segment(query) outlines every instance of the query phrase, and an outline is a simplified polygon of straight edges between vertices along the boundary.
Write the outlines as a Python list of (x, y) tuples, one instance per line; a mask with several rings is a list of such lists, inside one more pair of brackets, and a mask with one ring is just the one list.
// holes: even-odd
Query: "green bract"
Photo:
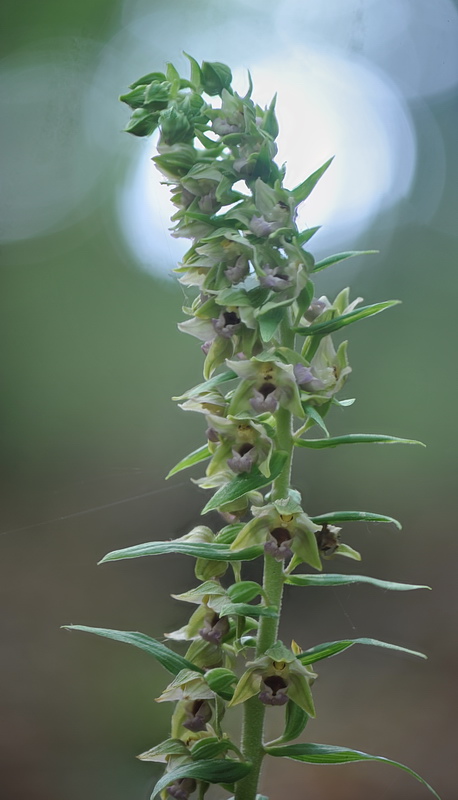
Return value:
[[(396, 762), (345, 748), (313, 744), (285, 744), (301, 735), (309, 718), (316, 715), (311, 686), (317, 677), (310, 667), (359, 643), (421, 656), (419, 652), (365, 637), (286, 648), (277, 638), (283, 587), (317, 587), (367, 583), (388, 590), (405, 591), (427, 587), (322, 571), (328, 559), (343, 556), (358, 560), (362, 557), (343, 538), (351, 537), (351, 522), (401, 524), (391, 516), (365, 511), (328, 511), (307, 505), (290, 482), (294, 446), (314, 449), (364, 443), (418, 444), (416, 440), (366, 432), (332, 436), (324, 419), (334, 405), (344, 408), (354, 401), (338, 397), (351, 373), (346, 341), (335, 344), (331, 335), (354, 323), (397, 305), (397, 300), (363, 306), (344, 289), (332, 300), (316, 293), (312, 278), (323, 269), (362, 253), (351, 251), (331, 255), (317, 262), (304, 247), (318, 229), (297, 230), (297, 210), (332, 163), (331, 157), (291, 191), (284, 186), (285, 169), (275, 162), (278, 128), (274, 98), (266, 109), (253, 102), (251, 79), (245, 97), (233, 91), (231, 69), (220, 62), (198, 62), (190, 56), (190, 78), (182, 78), (173, 65), (141, 77), (121, 99), (133, 112), (125, 130), (139, 137), (160, 131), (153, 160), (169, 187), (174, 208), (172, 235), (191, 242), (176, 270), (186, 298), (179, 330), (198, 339), (203, 353), (203, 380), (177, 398), (183, 411), (197, 412), (203, 439), (170, 470), (168, 477), (193, 466), (202, 470), (194, 483), (213, 492), (201, 513), (214, 512), (207, 525), (198, 525), (182, 537), (138, 544), (108, 553), (100, 563), (179, 552), (195, 559), (196, 584), (172, 598), (194, 607), (179, 629), (165, 634), (169, 646), (144, 634), (83, 626), (65, 626), (134, 645), (152, 656), (174, 676), (156, 700), (174, 703), (169, 739), (142, 752), (140, 760), (165, 763), (165, 770), (151, 797), (202, 800), (211, 784), (219, 784), (237, 800), (268, 800), (257, 792), (262, 762), (265, 755), (321, 764), (366, 760), (386, 761), (409, 772), (438, 797), (420, 776)], [(272, 743), (263, 744), (264, 715), (268, 706), (285, 706), (284, 730)], [(244, 705), (244, 726), (240, 746), (224, 730), (225, 716), (235, 705)], [(263, 557), (263, 585), (243, 577), (243, 563)], [(296, 574), (299, 564), (313, 570)], [(317, 455), (309, 453), (310, 469)]]

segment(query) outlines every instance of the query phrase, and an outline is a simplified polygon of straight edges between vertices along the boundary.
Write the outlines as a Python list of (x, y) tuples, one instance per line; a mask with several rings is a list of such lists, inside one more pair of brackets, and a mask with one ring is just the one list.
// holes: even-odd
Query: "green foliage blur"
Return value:
[[(63, 3), (56, 0), (5, 0), (0, 38), (4, 55), (1, 91), (9, 113), (5, 124), (11, 147), (2, 204), (7, 216), (15, 208), (15, 237), (4, 237), (2, 274), (3, 408), (3, 512), (0, 532), (1, 658), (0, 771), (7, 800), (146, 799), (161, 770), (134, 759), (167, 735), (169, 709), (153, 703), (167, 681), (159, 666), (145, 655), (119, 645), (59, 630), (67, 622), (139, 631), (155, 636), (182, 624), (179, 605), (168, 597), (193, 586), (192, 563), (178, 555), (95, 566), (107, 551), (145, 541), (179, 535), (198, 522), (204, 494), (180, 475), (165, 483), (164, 476), (181, 456), (203, 443), (198, 422), (176, 408), (169, 398), (197, 382), (203, 359), (198, 346), (175, 329), (181, 314), (182, 290), (164, 276), (141, 269), (120, 233), (119, 194), (138, 156), (139, 142), (121, 131), (129, 116), (116, 98), (139, 73), (161, 68), (168, 55), (159, 34), (146, 62), (134, 54), (126, 66), (116, 59), (116, 37), (141, 3), (103, 0)], [(341, 508), (366, 508), (402, 519), (403, 532), (372, 524), (349, 527), (348, 541), (363, 553), (364, 574), (432, 586), (433, 592), (389, 594), (367, 586), (330, 589), (288, 587), (283, 640), (296, 639), (303, 648), (338, 638), (371, 636), (428, 653), (428, 662), (356, 648), (320, 666), (315, 692), (318, 716), (306, 731), (312, 739), (386, 754), (421, 772), (443, 797), (452, 796), (457, 657), (454, 505), (456, 493), (455, 354), (456, 337), (458, 176), (456, 91), (430, 100), (427, 120), (419, 103), (411, 106), (420, 153), (411, 195), (382, 215), (352, 245), (355, 249), (382, 248), (356, 273), (343, 264), (329, 270), (318, 288), (333, 295), (349, 282), (367, 303), (396, 296), (404, 305), (351, 328), (349, 353), (353, 371), (347, 390), (357, 404), (330, 414), (331, 435), (363, 430), (423, 440), (428, 449), (367, 446), (296, 453), (295, 479), (313, 514)], [(372, 765), (324, 768), (277, 764), (268, 767), (263, 791), (274, 798), (421, 798), (421, 789), (407, 779)], [(200, 58), (218, 59), (222, 20), (234, 14), (219, 2), (172, 0), (167, 11), (176, 22), (177, 52), (188, 50), (188, 29), (203, 24)], [(446, 167), (444, 188), (434, 215), (422, 215), (419, 201), (436, 185), (428, 157), (431, 119), (441, 134)], [(102, 56), (113, 69), (112, 97), (105, 97), (92, 79)], [(101, 119), (84, 123), (87, 94), (92, 92), (92, 109), (99, 103)], [(50, 82), (43, 97), (37, 95), (32, 80), (46, 69)], [(14, 94), (22, 73), (31, 76), (25, 96)], [(255, 23), (249, 2), (240, 26)], [(147, 11), (159, 13), (163, 4), (151, 0)]]

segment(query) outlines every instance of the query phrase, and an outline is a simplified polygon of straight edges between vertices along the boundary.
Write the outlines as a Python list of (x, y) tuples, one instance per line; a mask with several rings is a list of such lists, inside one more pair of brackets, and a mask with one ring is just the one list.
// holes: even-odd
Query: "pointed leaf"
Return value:
[(329, 321), (315, 323), (309, 326), (294, 328), (296, 332), (307, 336), (316, 335), (327, 335), (354, 322), (379, 313), (387, 309), (400, 303), (402, 301), (394, 300), (379, 303), (359, 308), (342, 315), (340, 315)]
[(302, 245), (308, 241), (320, 230), (321, 226), (317, 226), (310, 228), (306, 229), (298, 234), (297, 239), (298, 243)]
[(166, 480), (175, 474), (205, 460), (211, 456), (208, 446), (207, 444), (190, 453), (179, 462), (170, 470), (166, 477)]
[(333, 447), (346, 444), (377, 443), (394, 444), (417, 444), (425, 446), (422, 442), (415, 440), (401, 438), (388, 435), (376, 434), (348, 434), (346, 435), (322, 439), (299, 439), (295, 441), (296, 446), (318, 449)]
[(271, 341), (278, 327), (285, 315), (285, 309), (282, 307), (271, 308), (271, 309), (257, 318), (261, 335), (262, 341), (266, 343)]
[(182, 765), (164, 774), (162, 778), (157, 783), (151, 796), (152, 800), (165, 788), (176, 781), (186, 777), (204, 781), (208, 783), (233, 783), (242, 779), (248, 774), (251, 768), (251, 763), (247, 762), (242, 762), (229, 759), (213, 759), (206, 761), (199, 761)]
[(296, 657), (304, 664), (312, 664), (319, 660), (331, 657), (356, 644), (375, 646), (399, 651), (422, 658), (427, 658), (424, 654), (403, 647), (373, 639), (365, 638), (360, 638), (356, 639), (350, 639), (331, 642), (321, 644), (307, 650)]
[(306, 726), (310, 716), (299, 706), (291, 700), (289, 700), (286, 707), (285, 720), (285, 728), (283, 734), (277, 740), (270, 742), (268, 746), (280, 744), (287, 742), (299, 737)]
[(164, 542), (153, 542), (141, 544), (108, 553), (99, 563), (100, 564), (112, 561), (148, 556), (175, 553), (179, 553), (197, 558), (202, 558), (217, 561), (236, 561), (253, 560), (263, 553), (263, 546), (253, 546), (236, 552), (223, 545), (215, 543), (186, 542), (177, 540)]
[(383, 589), (397, 591), (407, 591), (419, 589), (430, 589), (430, 587), (423, 585), (414, 585), (383, 580), (361, 575), (349, 575), (324, 573), (326, 574), (313, 575), (311, 574), (291, 575), (287, 577), (285, 583), (297, 586), (327, 586), (348, 585), (356, 583), (366, 583)]
[(341, 522), (354, 521), (372, 521), (380, 523), (393, 523), (400, 531), (403, 527), (399, 521), (392, 517), (371, 512), (359, 511), (337, 511), (311, 517), (312, 521), (317, 524), (330, 523), (332, 524)]
[(270, 476), (266, 478), (255, 465), (250, 472), (237, 475), (234, 479), (217, 491), (203, 509), (201, 513), (204, 514), (216, 509), (225, 504), (233, 501), (245, 495), (250, 492), (264, 487), (272, 483), (281, 472), (288, 456), (282, 451), (273, 452), (270, 462)]
[(312, 271), (312, 272), (316, 272), (320, 271), (325, 268), (334, 264), (353, 257), (361, 255), (377, 254), (380, 251), (374, 250), (369, 250), (365, 251), (352, 251), (344, 252), (330, 256), (316, 263)]
[(291, 193), (293, 196), (296, 204), (303, 202), (311, 193), (322, 176), (326, 171), (334, 159), (332, 157), (300, 184), (293, 189)]
[(132, 645), (143, 650), (156, 658), (162, 666), (174, 675), (177, 675), (181, 670), (186, 669), (192, 670), (195, 672), (203, 673), (202, 669), (196, 666), (186, 659), (171, 650), (156, 640), (142, 633), (90, 627), (78, 625), (67, 625), (63, 628), (70, 630), (77, 630), (90, 633)]
[(376, 761), (393, 765), (408, 773), (426, 787), (434, 796), (437, 800), (441, 800), (439, 796), (429, 784), (415, 772), (403, 764), (381, 756), (375, 756), (359, 751), (337, 746), (308, 743), (264, 748), (269, 755), (277, 757), (286, 757), (306, 763), (315, 764), (341, 764), (359, 761)]

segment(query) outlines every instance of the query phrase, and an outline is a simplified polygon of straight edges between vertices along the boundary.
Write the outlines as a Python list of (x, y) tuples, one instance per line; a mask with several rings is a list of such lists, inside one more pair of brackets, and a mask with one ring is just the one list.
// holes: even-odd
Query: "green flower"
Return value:
[(209, 427), (207, 433), (213, 442), (220, 441), (216, 448), (214, 455), (207, 469), (207, 475), (213, 475), (226, 465), (237, 474), (250, 471), (253, 465), (257, 464), (260, 470), (267, 478), (270, 474), (269, 463), (273, 447), (272, 439), (267, 436), (264, 426), (249, 419), (243, 419), (230, 417), (226, 418), (210, 414), (206, 417)]
[(309, 564), (318, 570), (322, 569), (316, 535), (322, 529), (307, 516), (293, 495), (287, 499), (275, 501), (262, 507), (252, 506), (253, 519), (245, 525), (239, 533), (231, 546), (232, 550), (240, 550), (250, 546), (264, 543), (264, 551), (280, 561), (289, 558), (294, 554), (298, 560)]
[(259, 700), (267, 705), (284, 705), (290, 699), (312, 717), (315, 717), (315, 710), (310, 687), (317, 676), (314, 672), (300, 662), (292, 651), (285, 647), (281, 642), (277, 642), (273, 647), (266, 651), (265, 655), (252, 662), (247, 662), (247, 668), (236, 686), (232, 700), (228, 703), (230, 707), (244, 702), (253, 696), (258, 695)]
[[(305, 415), (301, 405), (298, 387), (294, 373), (293, 366), (276, 361), (253, 357), (248, 361), (226, 361), (228, 367), (234, 371), (242, 380), (231, 399), (229, 410), (231, 414), (236, 415), (249, 411), (259, 414), (267, 412), (273, 414), (281, 406), (285, 407), (298, 417), (304, 417)], [(266, 358), (270, 354), (266, 353)]]

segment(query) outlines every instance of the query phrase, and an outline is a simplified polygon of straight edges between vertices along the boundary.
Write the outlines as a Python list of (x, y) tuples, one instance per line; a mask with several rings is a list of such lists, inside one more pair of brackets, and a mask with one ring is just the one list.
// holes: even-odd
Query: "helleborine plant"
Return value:
[[(436, 792), (416, 773), (395, 761), (344, 747), (306, 742), (293, 744), (315, 712), (312, 690), (316, 663), (357, 644), (414, 652), (372, 639), (346, 639), (302, 649), (293, 641), (288, 647), (277, 638), (284, 584), (302, 587), (364, 583), (402, 592), (426, 587), (390, 582), (364, 576), (322, 572), (322, 561), (342, 557), (360, 561), (360, 555), (346, 542), (340, 526), (349, 521), (373, 521), (401, 526), (391, 517), (365, 511), (333, 511), (310, 516), (290, 478), (295, 447), (320, 448), (366, 443), (420, 444), (412, 440), (367, 433), (331, 437), (324, 420), (333, 406), (345, 407), (354, 401), (337, 398), (350, 373), (346, 342), (335, 345), (331, 336), (344, 327), (396, 305), (396, 300), (361, 306), (361, 297), (351, 301), (347, 288), (333, 300), (315, 296), (313, 278), (320, 270), (361, 253), (343, 252), (316, 262), (304, 246), (318, 229), (297, 230), (296, 214), (330, 164), (331, 159), (291, 191), (284, 187), (285, 168), (275, 164), (277, 128), (275, 100), (265, 109), (252, 102), (252, 81), (244, 98), (233, 91), (231, 70), (222, 63), (197, 62), (190, 56), (191, 78), (182, 78), (172, 64), (135, 82), (121, 99), (134, 110), (126, 131), (141, 137), (160, 130), (154, 162), (168, 184), (175, 207), (172, 234), (192, 241), (176, 271), (189, 296), (180, 330), (199, 339), (204, 356), (203, 381), (177, 398), (184, 410), (198, 412), (206, 421), (206, 443), (181, 460), (168, 476), (207, 460), (206, 474), (195, 483), (213, 492), (202, 513), (219, 512), (220, 528), (200, 525), (178, 539), (141, 544), (107, 554), (100, 563), (178, 552), (193, 557), (198, 585), (176, 598), (194, 607), (189, 620), (179, 630), (165, 634), (171, 647), (140, 633), (71, 625), (65, 626), (130, 644), (149, 652), (173, 677), (156, 701), (173, 703), (170, 738), (139, 755), (140, 760), (165, 763), (165, 771), (151, 797), (203, 798), (211, 784), (218, 784), (239, 800), (256, 800), (263, 757), (292, 759), (311, 764), (340, 764), (356, 761), (382, 761), (407, 771), (437, 798)], [(263, 742), (264, 717), (270, 706), (285, 706), (284, 730), (274, 742)], [(241, 742), (234, 742), (224, 730), (225, 715), (241, 704), (244, 716)], [(264, 558), (263, 585), (243, 578), (242, 563)], [(173, 649), (174, 642), (187, 648), (182, 656)], [(313, 571), (296, 572), (303, 563)]]

